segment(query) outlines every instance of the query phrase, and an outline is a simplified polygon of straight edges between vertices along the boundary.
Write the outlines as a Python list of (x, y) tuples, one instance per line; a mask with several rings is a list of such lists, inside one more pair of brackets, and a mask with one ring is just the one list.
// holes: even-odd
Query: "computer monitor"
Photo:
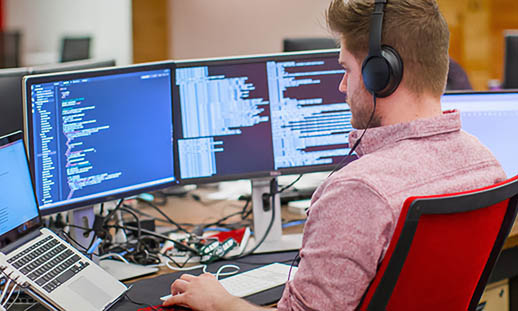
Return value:
[(55, 64), (43, 65), (30, 68), (22, 68), (0, 69), (0, 136), (20, 130), (23, 130), (22, 95), (22, 80), (23, 76), (31, 74), (42, 74), (91, 69), (114, 66), (115, 60), (85, 60), (65, 63), (61, 64)]
[[(270, 190), (266, 179), (284, 174), (299, 174), (309, 172), (330, 171), (341, 165), (349, 151), (348, 136), (352, 128), (350, 122), (351, 114), (344, 95), (337, 90), (345, 70), (338, 63), (339, 50), (332, 50), (188, 61), (177, 61), (173, 107), (178, 159), (177, 173), (182, 183), (194, 183), (241, 179), (252, 179), (252, 197), (254, 208), (254, 231), (260, 234), (269, 222), (270, 215), (261, 215), (263, 193)], [(280, 229), (280, 217), (274, 227)], [(255, 221), (263, 222), (259, 226)]]
[(61, 62), (65, 62), (81, 60), (90, 58), (90, 45), (92, 38), (88, 36), (82, 37), (65, 37), (62, 39), (61, 54), (60, 58)]
[(338, 50), (329, 50), (322, 52), (309, 52), (177, 62), (174, 92), (175, 137), (177, 141), (179, 160), (178, 172), (182, 183), (192, 183), (272, 176), (331, 170), (339, 165), (349, 150), (348, 135), (352, 128), (350, 122), (351, 114), (344, 95), (337, 90), (345, 70), (338, 63)]
[(61, 72), (82, 70), (102, 68), (105, 67), (111, 67), (116, 65), (115, 59), (90, 59), (88, 60), (84, 60), (72, 61), (64, 63), (59, 63), (43, 65), (32, 67), (31, 72), (33, 75), (39, 74), (56, 73)]
[(444, 95), (441, 100), (443, 110), (450, 110), (455, 109), (460, 111), (462, 125), (462, 129), (478, 138), (494, 155), (501, 164), (508, 177), (514, 176), (518, 174), (518, 163), (517, 159), (518, 149), (518, 144), (516, 144), (516, 133), (518, 133), (518, 92), (471, 92), (467, 93), (448, 93)]
[(503, 89), (518, 89), (518, 29), (517, 31), (507, 32), (505, 35), (505, 49), (504, 70)]
[(143, 65), (54, 74), (31, 76), (24, 78), (24, 101), (25, 133), (39, 207), (44, 215), (123, 197), (169, 185), (175, 182), (172, 132), (171, 84), (174, 79), (173, 65), (170, 61)]
[(339, 46), (336, 40), (332, 38), (320, 37), (315, 37), (311, 38), (285, 38), (283, 41), (283, 52), (294, 52), (301, 51), (314, 50), (331, 49), (338, 48)]
[(22, 38), (23, 37), (21, 32), (16, 30), (0, 30), (0, 68), (10, 68), (19, 67), (21, 62), (21, 49), (20, 49)]
[(11, 69), (0, 69), (0, 137), (23, 129), (22, 102), (22, 80), (23, 76), (28, 75), (31, 70), (28, 68), (15, 68)]

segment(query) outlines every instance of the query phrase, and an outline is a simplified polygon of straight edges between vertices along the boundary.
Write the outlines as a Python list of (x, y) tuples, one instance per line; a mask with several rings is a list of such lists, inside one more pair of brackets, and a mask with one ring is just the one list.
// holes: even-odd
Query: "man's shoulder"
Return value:
[(422, 186), (432, 183), (440, 183), (441, 178), (455, 177), (456, 174), (471, 175), (472, 171), (491, 170), (495, 171), (495, 175), (501, 171), (501, 167), (490, 151), (474, 137), (462, 131), (458, 131), (437, 136), (414, 139), (402, 140), (390, 146), (365, 155), (357, 160), (352, 162), (333, 175), (335, 181), (355, 180), (366, 184), (385, 196)]

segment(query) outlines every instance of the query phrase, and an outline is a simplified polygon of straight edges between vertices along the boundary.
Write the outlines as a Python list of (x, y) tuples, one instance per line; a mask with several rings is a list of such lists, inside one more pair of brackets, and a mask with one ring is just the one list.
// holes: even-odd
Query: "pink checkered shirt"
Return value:
[[(330, 176), (314, 193), (305, 228), (298, 272), (292, 280), (288, 282), (278, 306), (278, 310), (353, 310), (357, 307), (388, 247), (404, 200), (410, 196), (441, 194), (464, 191), (490, 185), (506, 179), (505, 173), (490, 151), (474, 137), (462, 131), (459, 112), (454, 111), (432, 118), (415, 120), (411, 122), (369, 129), (357, 149), (360, 158)], [(351, 146), (358, 138), (362, 131), (354, 131), (350, 135)]]

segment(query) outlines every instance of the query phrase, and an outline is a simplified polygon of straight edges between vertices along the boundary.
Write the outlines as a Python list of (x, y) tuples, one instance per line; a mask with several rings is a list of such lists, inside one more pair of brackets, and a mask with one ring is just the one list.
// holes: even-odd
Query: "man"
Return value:
[[(440, 98), (445, 88), (448, 66), (449, 35), (447, 25), (434, 0), (389, 0), (384, 10), (382, 42), (398, 51), (404, 65), (402, 81), (393, 93), (374, 102), (373, 97), (366, 89), (362, 75), (362, 64), (369, 51), (369, 27), (374, 5), (374, 0), (333, 0), (327, 13), (329, 27), (341, 37), (340, 62), (346, 71), (339, 88), (346, 96), (351, 109), (353, 126), (360, 130), (351, 133), (349, 139), (352, 146), (367, 129), (356, 151), (360, 158), (330, 176), (314, 193), (306, 222), (298, 272), (287, 284), (278, 306), (278, 310), (354, 310), (371, 282), (390, 242), (403, 202), (408, 196), (452, 193), (486, 186), (505, 180), (505, 173), (490, 152), (473, 137), (460, 130), (460, 117), (458, 112), (441, 113)], [(172, 296), (165, 305), (182, 304), (197, 310), (263, 310), (240, 299), (230, 296), (212, 276), (207, 274), (199, 277), (184, 275), (171, 285)]]

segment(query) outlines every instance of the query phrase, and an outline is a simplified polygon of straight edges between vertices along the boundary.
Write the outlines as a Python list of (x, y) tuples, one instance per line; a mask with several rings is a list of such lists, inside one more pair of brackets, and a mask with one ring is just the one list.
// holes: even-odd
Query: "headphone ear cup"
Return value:
[(379, 97), (387, 97), (394, 93), (400, 84), (402, 80), (404, 71), (403, 62), (398, 52), (393, 48), (389, 46), (384, 45), (382, 48), (382, 55), (383, 57), (389, 65), (390, 69), (390, 78), (386, 87), (381, 93)]
[(401, 81), (403, 76), (403, 62), (396, 50), (389, 46), (382, 46), (381, 56), (371, 56), (365, 59), (362, 65), (362, 75), (365, 87), (371, 93), (380, 98), (387, 97), (394, 93)]
[(379, 97), (379, 93), (383, 91), (389, 83), (390, 75), (390, 70), (388, 62), (381, 56), (371, 56), (366, 58), (362, 65), (362, 75), (364, 84), (366, 88), (370, 93), (374, 94)]

